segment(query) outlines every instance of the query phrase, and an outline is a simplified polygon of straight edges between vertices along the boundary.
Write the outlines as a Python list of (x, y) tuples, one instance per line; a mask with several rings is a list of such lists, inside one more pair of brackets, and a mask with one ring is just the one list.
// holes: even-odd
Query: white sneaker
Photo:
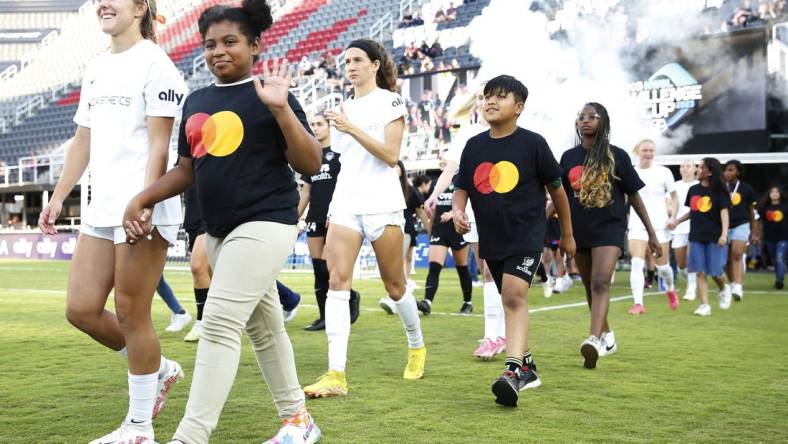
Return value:
[(553, 291), (554, 285), (552, 279), (553, 278), (548, 278), (547, 283), (546, 281), (543, 285), (544, 297), (547, 298), (551, 298)]
[(171, 316), (171, 321), (169, 325), (165, 329), (165, 331), (170, 332), (179, 332), (191, 322), (193, 318), (185, 310), (183, 314), (177, 314), (173, 313)]
[(580, 351), (584, 358), (584, 368), (592, 369), (596, 367), (596, 363), (602, 352), (602, 345), (600, 339), (592, 335), (582, 342)]
[(393, 314), (397, 313), (397, 309), (395, 304), (393, 300), (392, 300), (388, 297), (384, 297), (379, 300), (379, 305), (385, 312), (389, 314)]
[(693, 290), (693, 292), (687, 291), (683, 297), (682, 299), (688, 301), (694, 301), (696, 298), (696, 294)]
[(184, 338), (184, 342), (198, 342), (200, 338), (202, 331), (202, 323), (200, 320), (196, 320), (191, 329)]
[(741, 301), (743, 298), (743, 289), (742, 284), (740, 284), (734, 283), (731, 288), (731, 292), (732, 296), (735, 301)]
[(562, 279), (563, 281), (562, 292), (565, 292), (569, 290), (573, 285), (574, 281), (572, 277), (567, 273), (566, 273)]
[(482, 287), (484, 286), (484, 282), (481, 280), (475, 280), (477, 281), (472, 281), (472, 286), (475, 287)]
[(601, 343), (601, 350), (602, 352), (600, 356), (606, 356), (617, 352), (617, 345), (613, 331), (603, 332), (600, 339)]
[(419, 289), (421, 288), (416, 282), (410, 279), (407, 279), (406, 282), (406, 286), (412, 290)]
[(702, 304), (694, 311), (694, 315), (702, 316), (706, 317), (707, 316), (711, 316), (711, 306), (708, 304)]
[(314, 421), (310, 414), (306, 414), (306, 424), (296, 424), (288, 420), (283, 421), (283, 425), (275, 436), (262, 444), (313, 444), (319, 442), (321, 435), (321, 431)]
[(123, 444), (127, 443), (140, 444), (156, 444), (154, 440), (154, 432), (151, 421), (147, 421), (142, 424), (135, 424), (130, 420), (123, 422), (119, 428), (109, 434), (90, 442), (89, 444)]
[(163, 376), (159, 377), (157, 387), (157, 396), (152, 415), (152, 418), (156, 418), (165, 405), (168, 393), (171, 387), (185, 376), (181, 366), (175, 361), (171, 360), (167, 360), (167, 370)]
[(289, 311), (283, 310), (283, 314), (284, 322), (286, 323), (292, 320), (296, 315), (298, 307), (296, 306), (293, 310)]
[(725, 310), (729, 309), (731, 305), (732, 301), (732, 295), (731, 288), (729, 284), (725, 284), (724, 288), (718, 293), (719, 307), (720, 309)]

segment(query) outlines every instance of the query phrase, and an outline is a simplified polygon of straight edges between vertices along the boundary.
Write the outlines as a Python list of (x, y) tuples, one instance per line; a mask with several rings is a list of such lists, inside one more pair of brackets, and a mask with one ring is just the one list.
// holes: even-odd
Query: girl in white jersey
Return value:
[[(674, 254), (679, 272), (687, 277), (687, 287), (683, 299), (686, 300), (694, 300), (696, 296), (696, 273), (687, 273), (687, 265), (690, 224), (689, 219), (676, 227), (671, 233), (672, 237), (671, 244)], [(678, 201), (680, 205), (676, 217), (677, 219), (690, 212), (690, 208), (684, 205), (689, 188), (698, 183), (696, 176), (696, 167), (691, 160), (684, 160), (680, 167), (681, 180), (674, 182), (674, 188), (678, 197)]]
[[(672, 270), (669, 264), (669, 249), (670, 233), (667, 227), (668, 223), (675, 221), (678, 205), (678, 198), (674, 186), (674, 177), (668, 168), (654, 164), (656, 147), (653, 141), (645, 139), (637, 144), (632, 152), (640, 158), (635, 170), (646, 186), (638, 191), (647, 211), (662, 249), (662, 255), (656, 260), (658, 274), (664, 281), (670, 306), (674, 311), (678, 306), (678, 297), (674, 287)], [(640, 218), (635, 213), (634, 209), (630, 209), (628, 232), (628, 247), (631, 257), (630, 283), (633, 294), (634, 304), (628, 313), (636, 315), (645, 313), (643, 294), (645, 255), (648, 248), (648, 234)], [(665, 195), (669, 195), (670, 209), (665, 206)]]
[(396, 91), (396, 69), (391, 57), (379, 43), (366, 39), (352, 41), (345, 51), (345, 72), (354, 89), (354, 95), (339, 108), (325, 113), (332, 126), (332, 149), (340, 154), (343, 173), (339, 175), (329, 210), (329, 224), (324, 252), (330, 276), (326, 305), (326, 334), (328, 339), (329, 369), (315, 384), (303, 388), (308, 397), (327, 397), (347, 394), (345, 367), (350, 327), (349, 304), (353, 267), (364, 239), (369, 239), (372, 244), (386, 291), (394, 301), (405, 328), (409, 345), (408, 362), (403, 377), (407, 379), (420, 379), (423, 375), (426, 354), (415, 299), (405, 284), (403, 268), (403, 233), (405, 200), (398, 180), (397, 170), (406, 112), (403, 99)]
[[(89, 166), (90, 172), (91, 200), (82, 218), (83, 222), (72, 262), (66, 302), (66, 318), (75, 326), (103, 345), (128, 357), (129, 411), (119, 429), (93, 442), (153, 442), (152, 420), (163, 406), (169, 386), (184, 376), (179, 364), (161, 357), (160, 345), (151, 321), (151, 301), (165, 262), (168, 245), (175, 243), (181, 218), (180, 202), (176, 197), (144, 209), (152, 221), (151, 230), (135, 244), (127, 243), (122, 224), (123, 209), (130, 198), (164, 174), (167, 168), (169, 143), (174, 117), (178, 115), (187, 89), (173, 63), (155, 42), (156, 0), (104, 0), (99, 3), (96, 10), (102, 31), (111, 36), (110, 51), (100, 55), (88, 65), (83, 81), (79, 106), (74, 120), (78, 127), (66, 158), (64, 169), (50, 201), (40, 214), (39, 227), (46, 234), (55, 234), (54, 225), (60, 214), (63, 201)], [(114, 287), (115, 314), (105, 309), (107, 298)]]

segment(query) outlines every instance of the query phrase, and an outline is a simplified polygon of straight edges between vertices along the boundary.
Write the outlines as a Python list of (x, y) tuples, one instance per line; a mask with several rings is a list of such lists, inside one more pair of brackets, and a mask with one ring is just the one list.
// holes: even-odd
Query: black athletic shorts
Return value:
[(495, 261), (491, 260), (486, 260), (487, 266), (497, 286), (499, 293), (502, 291), (502, 283), (503, 275), (507, 274), (515, 276), (527, 282), (530, 286), (533, 278), (540, 264), (541, 258), (541, 251), (534, 253), (529, 253), (522, 255), (511, 256), (502, 260)]
[(549, 249), (553, 251), (556, 251), (559, 247), (559, 240), (557, 239), (551, 239), (545, 238), (544, 243), (544, 247)]
[(198, 236), (206, 233), (203, 227), (192, 230), (186, 230), (188, 252), (191, 253), (193, 249), (195, 241)]
[(468, 242), (464, 240), (463, 236), (455, 231), (452, 225), (450, 230), (432, 230), (430, 237), (430, 245), (444, 246), (452, 249), (453, 250), (459, 250), (468, 246)]
[(326, 237), (327, 231), (327, 227), (325, 222), (311, 222), (307, 221), (306, 226), (307, 237), (309, 238), (322, 237)]

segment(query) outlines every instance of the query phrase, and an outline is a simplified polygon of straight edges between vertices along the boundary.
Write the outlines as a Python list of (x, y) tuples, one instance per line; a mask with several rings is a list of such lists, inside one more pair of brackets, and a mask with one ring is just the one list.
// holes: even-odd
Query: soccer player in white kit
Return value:
[[(687, 279), (687, 285), (683, 299), (690, 301), (695, 299), (696, 295), (696, 284), (697, 280), (696, 273), (688, 273), (687, 268), (690, 222), (687, 220), (676, 227), (671, 233), (672, 238), (671, 242), (671, 246), (674, 252), (679, 273), (685, 275)], [(696, 176), (696, 167), (691, 160), (684, 160), (680, 167), (681, 180), (674, 182), (674, 188), (678, 196), (679, 208), (675, 219), (679, 218), (690, 212), (690, 208), (684, 205), (689, 188), (698, 183)]]
[[(110, 50), (94, 59), (88, 66), (83, 79), (79, 106), (74, 119), (78, 129), (67, 153), (64, 169), (50, 201), (41, 212), (38, 225), (44, 234), (55, 234), (54, 225), (62, 209), (63, 201), (89, 166), (90, 172), (91, 199), (82, 218), (82, 225), (71, 265), (66, 304), (66, 316), (68, 321), (104, 346), (117, 351), (128, 358), (129, 410), (118, 430), (91, 442), (148, 442), (154, 439), (152, 421), (164, 405), (169, 387), (184, 376), (180, 365), (161, 356), (159, 341), (151, 321), (151, 305), (153, 294), (163, 270), (168, 246), (175, 243), (181, 218), (180, 202), (176, 197), (144, 210), (152, 219), (151, 230), (135, 244), (127, 243), (122, 220), (126, 203), (147, 185), (162, 176), (167, 169), (169, 141), (175, 116), (179, 114), (187, 91), (179, 72), (163, 50), (156, 44), (154, 24), (157, 17), (155, 0), (104, 0), (97, 5), (96, 12), (102, 31), (111, 37)], [(114, 287), (115, 314), (105, 309), (106, 300)]]
[(405, 284), (403, 257), (403, 234), (405, 202), (397, 172), (406, 111), (402, 97), (396, 91), (396, 69), (391, 57), (379, 43), (367, 38), (350, 42), (345, 51), (345, 73), (353, 86), (353, 96), (338, 109), (327, 111), (325, 115), (332, 127), (332, 149), (339, 154), (343, 172), (339, 176), (329, 208), (329, 223), (324, 252), (330, 275), (326, 304), (326, 331), (329, 355), (328, 370), (313, 384), (303, 388), (307, 397), (325, 397), (346, 395), (348, 389), (345, 373), (350, 325), (349, 303), (353, 267), (365, 237), (371, 242), (386, 291), (395, 304), (405, 329), (408, 343), (408, 363), (403, 375), (404, 379), (419, 379), (423, 376), (426, 353), (415, 299)]
[[(662, 249), (662, 254), (656, 261), (658, 274), (663, 280), (671, 309), (675, 310), (678, 306), (678, 297), (674, 287), (673, 273), (669, 263), (669, 251), (670, 233), (667, 227), (668, 223), (674, 222), (678, 207), (678, 198), (674, 186), (674, 177), (669, 169), (654, 163), (656, 145), (652, 140), (644, 139), (637, 144), (633, 150), (639, 159), (635, 170), (645, 185), (639, 192)], [(638, 315), (645, 313), (643, 294), (645, 255), (648, 248), (648, 235), (642, 222), (633, 209), (630, 209), (628, 232), (628, 247), (631, 257), (631, 266), (630, 281), (634, 304), (628, 314)], [(666, 206), (666, 195), (670, 196), (670, 210)]]

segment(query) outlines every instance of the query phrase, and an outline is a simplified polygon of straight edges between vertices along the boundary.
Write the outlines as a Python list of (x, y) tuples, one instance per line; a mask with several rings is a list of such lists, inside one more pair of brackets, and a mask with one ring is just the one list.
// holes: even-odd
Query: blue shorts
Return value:
[(719, 276), (723, 274), (724, 268), (727, 261), (727, 246), (720, 246), (716, 243), (705, 243), (690, 241), (689, 247), (688, 266), (687, 264), (688, 272), (700, 272), (712, 276)]
[(750, 234), (750, 227), (749, 223), (745, 223), (728, 230), (728, 241), (729, 243), (734, 240), (739, 241), (748, 242)]

